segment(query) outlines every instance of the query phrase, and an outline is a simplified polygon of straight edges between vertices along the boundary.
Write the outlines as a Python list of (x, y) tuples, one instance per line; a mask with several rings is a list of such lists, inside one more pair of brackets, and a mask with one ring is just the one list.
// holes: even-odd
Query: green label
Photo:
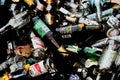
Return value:
[(50, 30), (47, 26), (48, 25), (44, 25), (46, 24), (41, 20), (40, 19), (36, 21), (34, 27), (34, 28), (41, 37), (43, 38)]

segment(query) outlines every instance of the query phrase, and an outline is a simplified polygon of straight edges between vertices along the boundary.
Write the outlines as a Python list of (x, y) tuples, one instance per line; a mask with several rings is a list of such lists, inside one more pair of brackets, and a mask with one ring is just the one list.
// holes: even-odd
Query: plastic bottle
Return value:
[[(105, 69), (109, 69), (112, 65), (115, 60), (115, 59), (117, 55), (117, 50), (116, 52), (117, 48), (117, 45), (115, 41), (114, 40), (109, 40), (108, 42), (110, 43), (108, 45), (103, 52), (102, 56), (99, 61), (99, 68), (100, 70)], [(107, 63), (107, 64), (106, 65), (106, 63)]]
[(114, 60), (115, 61), (117, 54), (117, 46), (119, 45), (117, 45), (115, 40), (108, 40), (108, 47), (107, 45), (103, 52), (101, 58), (99, 60), (99, 71), (100, 71), (97, 76), (96, 79), (96, 80), (100, 80), (101, 78), (101, 74), (106, 73), (107, 70), (110, 69), (113, 64)]

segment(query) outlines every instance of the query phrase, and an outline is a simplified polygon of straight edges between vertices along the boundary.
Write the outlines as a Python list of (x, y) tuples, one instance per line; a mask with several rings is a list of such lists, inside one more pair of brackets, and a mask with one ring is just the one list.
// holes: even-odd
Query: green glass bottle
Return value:
[(89, 47), (85, 47), (83, 51), (85, 52), (87, 57), (92, 60), (97, 61), (98, 61), (101, 55), (100, 54), (101, 52), (96, 50), (96, 49), (91, 48)]
[(34, 23), (34, 27), (33, 28), (38, 34), (39, 36), (40, 34), (41, 38), (44, 38), (46, 36), (58, 49), (59, 47), (59, 45), (56, 41), (53, 36), (53, 33), (51, 31), (43, 21), (37, 16), (38, 17), (35, 17), (32, 19)]

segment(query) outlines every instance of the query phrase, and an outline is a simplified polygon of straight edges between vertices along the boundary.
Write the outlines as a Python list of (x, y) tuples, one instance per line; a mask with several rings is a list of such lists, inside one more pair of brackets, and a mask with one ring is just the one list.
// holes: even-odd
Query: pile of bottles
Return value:
[(0, 0), (0, 80), (18, 80), (16, 79), (23, 80), (120, 80), (120, 53), (119, 49), (120, 35), (119, 37), (120, 31), (120, 0), (63, 0)]

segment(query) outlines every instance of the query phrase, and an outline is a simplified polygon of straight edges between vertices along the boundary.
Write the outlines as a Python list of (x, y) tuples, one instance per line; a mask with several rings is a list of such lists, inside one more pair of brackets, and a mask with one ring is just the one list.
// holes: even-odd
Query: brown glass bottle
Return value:
[(53, 0), (46, 0), (46, 7), (44, 17), (45, 21), (48, 25), (52, 25), (55, 21), (55, 1)]

